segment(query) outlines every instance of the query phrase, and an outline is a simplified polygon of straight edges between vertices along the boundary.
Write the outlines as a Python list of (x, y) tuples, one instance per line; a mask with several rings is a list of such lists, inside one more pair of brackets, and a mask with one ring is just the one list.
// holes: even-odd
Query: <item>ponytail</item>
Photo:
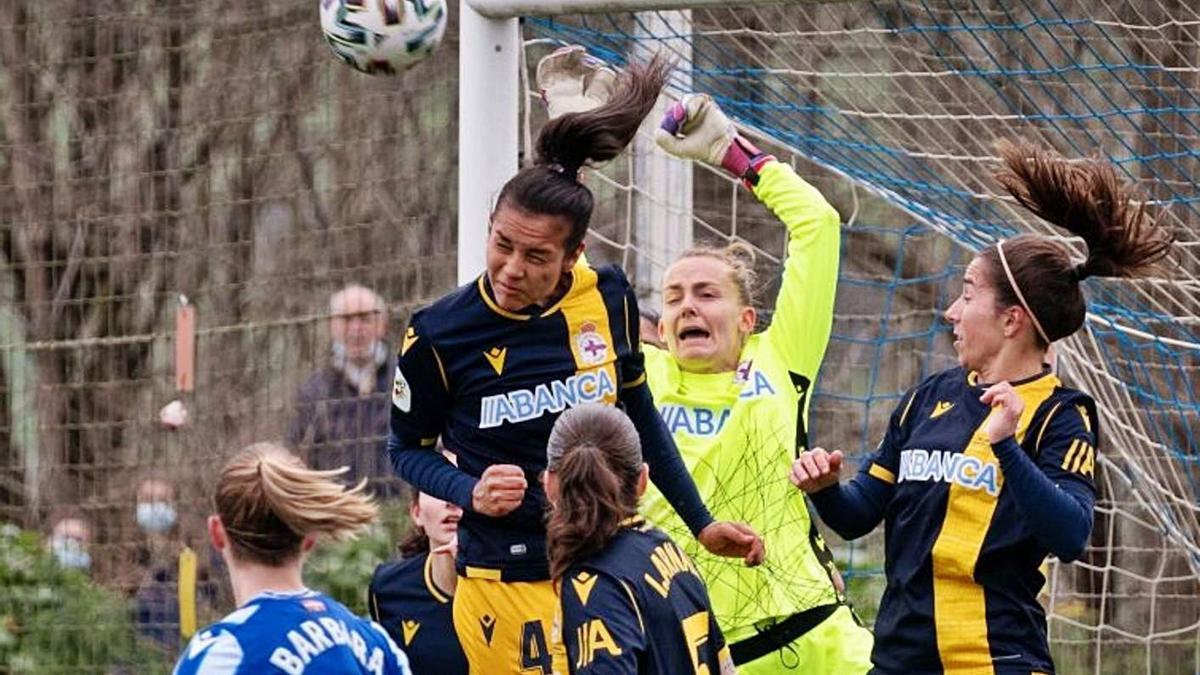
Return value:
[(570, 227), (565, 243), (566, 252), (573, 252), (585, 237), (594, 205), (594, 195), (577, 178), (583, 166), (598, 164), (616, 157), (633, 139), (642, 121), (651, 111), (670, 74), (672, 65), (664, 56), (656, 55), (648, 64), (630, 63), (618, 79), (609, 101), (594, 110), (566, 114), (547, 123), (540, 132), (535, 142), (534, 164), (521, 170), (502, 187), (492, 217), (503, 207), (515, 208), (530, 214), (562, 217)]
[(230, 538), (234, 554), (240, 558), (271, 566), (280, 565), (298, 556), (303, 539), (310, 535), (323, 534), (338, 540), (353, 538), (377, 517), (378, 509), (365, 492), (366, 480), (349, 488), (333, 480), (348, 469), (321, 471), (306, 468), (301, 461), (285, 449), (270, 443), (258, 443), (244, 449), (228, 462), (222, 471), (215, 497), (216, 509)]
[(617, 533), (625, 519), (637, 513), (638, 485), (643, 465), (639, 438), (636, 429), (626, 415), (618, 409), (600, 404), (585, 404), (565, 411), (556, 421), (547, 444), (547, 470), (555, 475), (558, 486), (558, 497), (547, 524), (548, 555), (552, 579), (559, 579), (574, 562), (603, 550)]
[[(619, 529), (621, 522), (630, 515), (628, 506), (629, 500), (621, 480), (607, 464), (603, 451), (593, 445), (581, 445), (565, 454), (555, 470), (559, 488), (559, 498), (547, 526), (548, 551), (551, 578), (560, 578), (572, 562), (602, 551)], [(636, 505), (636, 494), (632, 498)]]
[(1096, 160), (1070, 161), (1058, 154), (1024, 142), (1003, 141), (996, 146), (1004, 166), (996, 178), (1016, 201), (1039, 217), (1084, 239), (1088, 254), (1082, 262), (1073, 262), (1067, 246), (1046, 237), (1026, 233), (980, 251), (979, 255), (987, 264), (999, 307), (1022, 306), (1037, 329), (1040, 347), (1073, 334), (1081, 327), (1086, 315), (1086, 302), (1079, 283), (1091, 276), (1136, 278), (1158, 273), (1172, 246), (1173, 234), (1156, 224), (1145, 204), (1118, 176), (1112, 164)]

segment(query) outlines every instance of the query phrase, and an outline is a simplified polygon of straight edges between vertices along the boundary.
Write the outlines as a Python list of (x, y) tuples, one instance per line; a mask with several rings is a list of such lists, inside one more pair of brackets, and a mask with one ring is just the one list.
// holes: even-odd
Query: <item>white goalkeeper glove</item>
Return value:
[(751, 188), (757, 184), (759, 172), (764, 164), (776, 158), (763, 152), (738, 134), (734, 125), (708, 94), (689, 94), (669, 108), (655, 134), (656, 143), (665, 151), (674, 156), (703, 162), (712, 166), (721, 167)]
[(542, 58), (537, 65), (536, 83), (547, 106), (550, 120), (565, 114), (589, 111), (606, 103), (611, 95), (617, 79), (616, 72), (606, 66), (599, 60), (587, 54), (584, 47), (576, 45), (561, 48)]

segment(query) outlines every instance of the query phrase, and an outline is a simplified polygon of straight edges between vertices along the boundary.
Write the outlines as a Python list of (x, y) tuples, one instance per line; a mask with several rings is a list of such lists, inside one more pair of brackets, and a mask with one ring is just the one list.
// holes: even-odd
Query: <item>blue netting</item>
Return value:
[[(652, 14), (530, 19), (527, 25), (533, 36), (586, 45), (591, 52), (620, 65), (631, 54), (657, 49), (680, 55), (679, 38), (691, 40), (692, 90), (708, 92), (739, 122), (866, 186), (970, 251), (1038, 225), (1022, 221), (1006, 203), (983, 196), (996, 190), (988, 181), (990, 141), (1015, 134), (1053, 145), (1070, 156), (1105, 156), (1142, 187), (1179, 227), (1184, 243), (1195, 243), (1200, 225), (1200, 91), (1195, 63), (1186, 62), (1184, 44), (1194, 50), (1196, 10), (1180, 2), (1176, 10), (1150, 9), (1137, 2), (1099, 7), (1073, 2), (1077, 14), (1069, 16), (1051, 2), (845, 3), (737, 10), (695, 10), (690, 30), (665, 29), (672, 17)], [(1091, 322), (1102, 369), (1122, 384), (1128, 398), (1119, 414), (1138, 417), (1152, 449), (1173, 457), (1194, 502), (1200, 503), (1200, 401), (1196, 382), (1199, 369), (1195, 288), (1163, 292), (1118, 282), (1087, 281), (1090, 313), (1123, 327), (1186, 344), (1173, 344), (1131, 334), (1102, 321)], [(936, 321), (921, 331), (891, 331), (885, 307), (878, 335), (837, 335), (835, 341), (879, 344), (867, 387), (859, 392), (821, 390), (823, 397), (888, 408), (900, 392), (876, 390), (886, 340), (897, 340), (919, 353), (923, 339), (932, 350)], [(877, 292), (895, 293), (902, 284), (929, 281), (897, 278)], [(1184, 261), (1184, 275), (1196, 276), (1194, 251)], [(875, 283), (848, 277), (843, 288)], [(895, 265), (904, 266), (902, 247)]]

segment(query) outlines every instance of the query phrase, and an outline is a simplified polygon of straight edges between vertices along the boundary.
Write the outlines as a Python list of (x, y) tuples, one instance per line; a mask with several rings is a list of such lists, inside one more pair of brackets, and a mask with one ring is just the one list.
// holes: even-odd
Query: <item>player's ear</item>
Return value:
[(313, 535), (306, 535), (303, 539), (301, 545), (301, 553), (307, 554), (316, 546), (316, 537)]
[(558, 499), (558, 482), (555, 474), (549, 471), (542, 471), (541, 478), (547, 499), (552, 506), (556, 506)]
[(227, 547), (228, 543), (228, 537), (219, 516), (214, 514), (209, 516), (206, 521), (208, 534), (212, 545), (216, 550), (221, 551)]
[(410, 522), (417, 523), (420, 517), (419, 494), (413, 498), (409, 508)]
[(648, 473), (649, 468), (647, 464), (643, 462), (639, 474), (637, 486), (637, 497), (642, 497), (647, 489), (649, 480)]
[(582, 259), (586, 265), (586, 257), (584, 257), (585, 243), (581, 242), (573, 251), (567, 251), (564, 257), (562, 270), (565, 275)]
[(755, 308), (751, 306), (747, 306), (742, 308), (739, 314), (739, 330), (741, 333), (748, 334), (752, 332), (757, 322), (757, 312)]

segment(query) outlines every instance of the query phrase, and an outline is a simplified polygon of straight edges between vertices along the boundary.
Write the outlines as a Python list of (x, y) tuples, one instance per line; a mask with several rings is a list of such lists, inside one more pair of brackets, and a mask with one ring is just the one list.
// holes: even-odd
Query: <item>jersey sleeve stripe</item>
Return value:
[(1049, 425), (1050, 421), (1061, 405), (1061, 401), (1052, 408), (1040, 428), (1035, 444), (1035, 453), (1040, 454), (1040, 446), (1042, 437)]
[(622, 301), (623, 305), (624, 320), (626, 344), (628, 349), (632, 352), (635, 351), (632, 342), (632, 332), (630, 329), (632, 326), (629, 320), (629, 305), (628, 296), (624, 296)]
[(895, 484), (896, 478), (895, 474), (888, 469), (876, 463), (872, 463), (868, 470), (868, 474), (889, 484)]
[(623, 389), (630, 389), (635, 388), (642, 385), (646, 382), (647, 378), (646, 374), (643, 372), (637, 379), (631, 382), (625, 383), (621, 385)]
[(450, 390), (446, 373), (440, 356), (435, 348), (431, 343), (430, 350), (433, 356), (446, 391), (449, 392)]
[(618, 580), (618, 582), (626, 593), (636, 614), (640, 629), (643, 635), (645, 634), (645, 626), (640, 608), (632, 591), (624, 581)]
[(909, 399), (905, 407), (899, 422), (900, 427), (903, 427), (907, 418), (909, 411), (916, 396), (916, 392), (915, 389), (911, 395), (910, 393)]

